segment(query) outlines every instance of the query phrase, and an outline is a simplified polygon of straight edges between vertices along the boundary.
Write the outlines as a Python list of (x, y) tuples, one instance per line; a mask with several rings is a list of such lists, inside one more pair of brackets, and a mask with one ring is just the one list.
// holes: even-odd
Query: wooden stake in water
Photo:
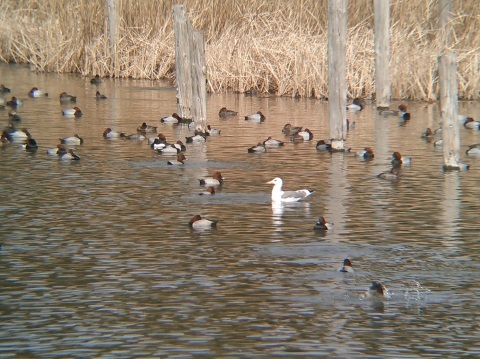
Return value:
[(193, 32), (193, 54), (192, 69), (193, 95), (192, 93), (193, 101), (193, 118), (195, 122), (197, 130), (204, 132), (207, 126), (206, 120), (206, 74), (205, 53), (204, 38), (203, 31), (197, 31), (199, 30)]
[(192, 109), (193, 105), (192, 96), (192, 56), (191, 52), (192, 34), (191, 26), (186, 16), (186, 11), (184, 5), (180, 4), (173, 5), (174, 25), (175, 51), (176, 76), (177, 94), (177, 112), (182, 119), (192, 119)]
[(346, 59), (347, 11), (346, 0), (328, 0), (328, 91), (329, 113), (330, 139), (332, 139), (331, 144), (333, 151), (344, 151), (344, 143), (346, 135), (347, 122), (346, 113), (346, 69), (345, 65)]
[(375, 88), (377, 109), (388, 109), (390, 104), (390, 80), (389, 65), (390, 55), (389, 22), (390, 14), (389, 10), (390, 2), (389, 0), (374, 0), (375, 26), (374, 36), (375, 48)]
[(117, 42), (119, 22), (119, 0), (106, 0), (108, 18), (109, 40), (110, 49), (114, 72), (115, 76), (118, 77), (119, 75), (117, 66), (118, 62), (117, 53)]

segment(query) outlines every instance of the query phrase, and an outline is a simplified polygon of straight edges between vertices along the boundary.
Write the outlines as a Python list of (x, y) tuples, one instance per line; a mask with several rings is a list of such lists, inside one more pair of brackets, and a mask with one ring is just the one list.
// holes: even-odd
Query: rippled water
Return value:
[[(316, 140), (328, 137), (328, 103), (311, 99), (259, 98), (233, 94), (209, 95), (207, 102), (209, 124), (222, 130), (221, 135), (209, 137), (205, 144), (187, 144), (185, 167), (166, 166), (169, 157), (155, 154), (144, 142), (102, 139), (106, 126), (132, 134), (143, 121), (156, 126), (172, 141), (192, 134), (186, 126), (161, 125), (160, 118), (176, 111), (175, 89), (167, 84), (147, 81), (106, 80), (97, 88), (109, 98), (103, 102), (93, 99), (97, 87), (76, 75), (36, 74), (21, 66), (0, 65), (0, 81), (26, 102), (17, 111), (41, 148), (34, 155), (13, 144), (1, 146), (0, 229), (1, 236), (0, 265), (0, 358), (11, 358), (270, 357), (381, 358), (452, 357), (480, 355), (479, 332), (476, 315), (480, 311), (478, 275), (479, 205), (478, 184), (480, 159), (464, 156), (467, 145), (480, 142), (480, 132), (461, 129), (462, 161), (471, 165), (471, 171), (443, 173), (442, 151), (419, 137), (427, 127), (438, 128), (438, 104), (408, 103), (413, 120), (402, 125), (397, 118), (379, 117), (371, 104), (363, 112), (349, 115), (357, 124), (349, 133), (346, 144), (356, 150), (370, 145), (376, 153), (374, 161), (360, 161), (351, 154), (330, 154), (315, 150)], [(316, 192), (306, 202), (278, 207), (271, 204), (269, 179), (282, 176), (285, 188), (316, 188)], [(67, 164), (44, 154), (63, 138), (78, 133), (86, 142), (74, 149), (82, 160)], [(375, 175), (389, 169), (391, 153), (396, 150), (414, 159), (398, 182), (381, 181)], [(286, 122), (310, 128), (315, 136), (311, 143), (292, 144), (280, 131)], [(85, 114), (79, 119), (62, 118), (58, 96), (63, 90), (78, 97), (77, 104)], [(220, 170), (227, 180), (214, 196), (200, 196), (199, 178)], [(241, 116), (222, 120), (217, 115), (222, 106), (238, 110), (242, 116), (261, 110), (268, 119), (262, 124), (246, 123)], [(384, 282), (392, 298), (375, 303), (362, 297), (372, 279)], [(287, 141), (284, 147), (261, 154), (247, 154), (247, 148), (270, 136)], [(194, 213), (219, 221), (217, 230), (191, 231), (187, 224)], [(334, 232), (316, 233), (312, 228), (320, 214), (335, 225)], [(479, 118), (480, 105), (476, 102), (459, 103), (460, 112)], [(28, 99), (27, 94), (33, 85), (49, 91), (49, 98)], [(346, 256), (352, 260), (356, 275), (345, 275), (337, 271)], [(2, 114), (7, 125), (7, 109)]]

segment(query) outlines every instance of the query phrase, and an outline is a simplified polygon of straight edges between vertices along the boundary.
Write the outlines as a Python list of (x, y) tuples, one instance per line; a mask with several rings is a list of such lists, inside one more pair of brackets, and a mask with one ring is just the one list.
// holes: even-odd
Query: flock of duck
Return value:
[[(156, 134), (158, 127), (143, 122), (137, 129), (135, 133), (129, 134), (107, 127), (102, 134), (105, 139), (121, 138), (127, 140), (147, 140), (148, 145), (159, 154), (175, 155), (176, 159), (167, 161), (168, 165), (183, 166), (186, 159), (185, 155), (186, 147), (183, 142), (179, 140), (174, 143), (169, 143), (163, 133)], [(4, 101), (4, 96), (12, 91), (2, 84), (0, 88), (0, 107), (10, 106), (8, 114), (8, 124), (3, 130), (1, 137), (1, 143), (21, 143), (26, 151), (34, 152), (38, 150), (37, 142), (27, 129), (20, 127), (21, 119), (15, 109), (24, 103), (15, 97), (11, 97), (10, 101)], [(284, 191), (282, 178), (277, 177), (266, 183), (273, 185), (271, 196), (271, 201), (283, 203), (303, 201), (314, 193), (315, 189), (301, 189)], [(46, 151), (47, 155), (57, 156), (60, 160), (77, 161), (81, 158), (68, 146), (77, 146), (83, 144), (84, 140), (76, 134), (69, 137), (61, 138), (59, 144), (55, 147)], [(396, 150), (392, 155), (391, 169), (378, 174), (379, 178), (395, 181), (400, 177), (402, 166), (411, 164), (412, 158), (403, 156)], [(287, 123), (282, 129), (282, 133), (295, 143), (313, 140), (314, 135), (309, 129)], [(59, 100), (62, 107), (62, 115), (68, 117), (82, 117), (82, 111), (76, 104), (77, 100), (75, 96), (62, 92), (59, 96)], [(206, 188), (199, 195), (214, 195), (216, 187), (221, 186), (224, 181), (222, 174), (217, 171), (210, 177), (199, 179), (199, 184)], [(247, 149), (248, 153), (267, 152), (269, 148), (282, 147), (286, 142), (270, 137)], [(205, 142), (207, 136), (218, 135), (221, 131), (208, 125), (204, 132), (195, 130), (194, 135), (186, 138), (186, 143)], [(193, 229), (205, 229), (216, 227), (218, 221), (204, 218), (197, 214), (193, 216), (188, 224)], [(409, 121), (410, 117), (405, 104), (401, 104), (397, 110), (383, 110), (379, 112), (384, 116), (397, 116), (403, 121)], [(184, 121), (177, 113), (161, 118), (160, 122), (166, 124), (187, 123), (190, 129), (196, 128), (193, 122)], [(373, 282), (367, 294), (385, 296), (387, 292), (386, 288), (379, 282)], [(333, 228), (333, 224), (327, 222), (324, 217), (320, 217), (313, 227), (314, 231), (328, 231)], [(355, 156), (363, 160), (371, 160), (375, 157), (371, 147), (366, 147), (359, 151), (355, 152)], [(244, 117), (245, 121), (258, 123), (266, 121), (266, 115), (259, 111)], [(347, 111), (362, 111), (366, 104), (364, 100), (357, 98), (347, 107)], [(474, 120), (470, 117), (462, 117), (463, 126), (468, 129), (480, 129), (480, 122)], [(316, 149), (320, 151), (332, 151), (330, 140), (321, 140), (316, 141)], [(420, 136), (430, 141), (441, 134), (441, 128), (433, 131), (429, 128)], [(218, 113), (221, 118), (237, 116), (239, 112), (222, 107)], [(38, 97), (48, 96), (48, 93), (33, 87), (27, 96)], [(470, 145), (466, 154), (473, 155), (480, 155), (480, 144)], [(350, 259), (345, 259), (340, 271), (352, 273), (353, 269)], [(97, 74), (89, 83), (97, 85), (103, 81)], [(95, 98), (99, 100), (105, 100), (106, 96), (97, 91)], [(351, 129), (355, 123), (347, 120), (347, 130)], [(434, 146), (441, 146), (441, 138), (434, 142)], [(72, 107), (66, 108), (70, 103)], [(348, 147), (346, 151), (351, 152)]]

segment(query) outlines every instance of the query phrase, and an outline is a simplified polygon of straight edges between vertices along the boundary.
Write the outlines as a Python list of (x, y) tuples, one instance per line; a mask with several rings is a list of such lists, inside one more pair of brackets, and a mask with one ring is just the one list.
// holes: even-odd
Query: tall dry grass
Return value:
[[(108, 41), (108, 32), (105, 0), (36, 0), (3, 0), (0, 4), (0, 59), (7, 62), (29, 63), (36, 71), (78, 72), (86, 76), (93, 75), (175, 80), (174, 42), (172, 5), (179, 1), (165, 0), (120, 1), (121, 22), (118, 30), (117, 63), (114, 63)], [(228, 91), (244, 92), (253, 89), (261, 93), (273, 93), (277, 95), (324, 98), (328, 96), (327, 77), (327, 0), (250, 0), (185, 0), (188, 16), (194, 27), (205, 31), (207, 65), (209, 90), (213, 92)], [(390, 70), (392, 99), (436, 99), (438, 78), (437, 56), (441, 53), (437, 34), (437, 0), (391, 0), (391, 66)], [(371, 97), (374, 93), (373, 0), (349, 1), (349, 16), (347, 52), (347, 89), (350, 96)], [(475, 0), (455, 1), (454, 18), (454, 34), (452, 48), (458, 55), (459, 95), (464, 98), (477, 98), (480, 87), (480, 17), (480, 8)]]

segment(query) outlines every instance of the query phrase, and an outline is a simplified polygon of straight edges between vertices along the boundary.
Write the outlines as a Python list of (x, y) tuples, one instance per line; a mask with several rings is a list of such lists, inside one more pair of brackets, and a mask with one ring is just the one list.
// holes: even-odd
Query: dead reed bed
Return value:
[[(6, 62), (29, 63), (35, 71), (58, 72), (77, 72), (87, 76), (93, 75), (175, 80), (175, 68), (172, 6), (177, 0), (146, 0), (134, 1), (120, 0), (120, 22), (118, 33), (116, 64), (109, 45), (106, 6), (104, 0), (80, 0), (76, 1), (54, 0), (5, 0), (0, 3), (0, 59)], [(252, 90), (282, 96), (324, 98), (328, 96), (327, 78), (327, 1), (303, 0), (279, 1), (257, 0), (185, 0), (188, 16), (194, 27), (205, 31), (209, 92), (229, 91), (244, 92)], [(437, 0), (391, 0), (391, 65), (390, 72), (392, 98), (434, 100), (438, 91), (438, 71), (437, 58), (441, 51), (437, 35)], [(347, 56), (347, 90), (349, 96), (373, 97), (374, 92), (373, 2), (369, 0), (349, 1)], [(476, 0), (455, 2), (454, 15), (454, 32), (452, 50), (458, 54), (459, 95), (466, 99), (478, 98), (480, 86), (480, 10)]]

